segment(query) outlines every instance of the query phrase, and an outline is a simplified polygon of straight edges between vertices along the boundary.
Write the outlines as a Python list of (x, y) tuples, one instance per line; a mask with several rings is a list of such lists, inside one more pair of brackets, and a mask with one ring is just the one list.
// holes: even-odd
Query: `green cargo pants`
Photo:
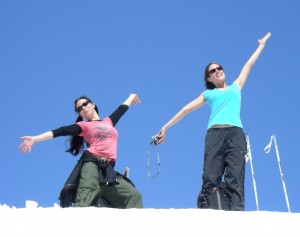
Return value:
[(142, 197), (139, 191), (128, 182), (124, 180), (122, 176), (118, 176), (119, 184), (111, 186), (101, 185), (99, 183), (99, 174), (97, 165), (92, 162), (88, 162), (83, 165), (81, 170), (81, 174), (76, 196), (75, 207), (87, 207), (92, 205), (94, 201), (98, 199), (101, 196), (107, 200), (113, 207), (118, 208), (126, 209), (127, 208), (143, 208)]

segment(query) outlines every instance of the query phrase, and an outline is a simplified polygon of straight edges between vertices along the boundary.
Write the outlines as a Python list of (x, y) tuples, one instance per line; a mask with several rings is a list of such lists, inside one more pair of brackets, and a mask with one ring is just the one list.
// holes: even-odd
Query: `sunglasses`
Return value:
[(80, 113), (83, 109), (83, 107), (86, 107), (90, 102), (91, 101), (87, 101), (83, 103), (82, 104), (82, 105), (77, 108), (77, 112)]
[(209, 73), (210, 75), (216, 73), (214, 72), (223, 70), (222, 66), (220, 66), (218, 67), (213, 69), (209, 71)]

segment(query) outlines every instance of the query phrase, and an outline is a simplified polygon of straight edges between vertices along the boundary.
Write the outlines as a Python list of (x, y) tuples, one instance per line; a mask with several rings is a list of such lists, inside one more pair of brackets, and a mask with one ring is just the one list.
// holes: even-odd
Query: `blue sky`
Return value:
[[(263, 150), (268, 143), (272, 134), (276, 134), (287, 191), (292, 212), (300, 212), (299, 154), (296, 149), (300, 146), (298, 134), (300, 120), (298, 90), (300, 86), (298, 71), (300, 51), (300, 32), (299, 1), (244, 1), (120, 1), (0, 1), (0, 28), (1, 32), (0, 75), (2, 110), (1, 114), (2, 134), (0, 141), (2, 147), (0, 181), (0, 203), (23, 208), (26, 200), (35, 200), (42, 206), (52, 206), (58, 199), (61, 188), (79, 158), (66, 154), (66, 138), (62, 137), (33, 145), (32, 153), (23, 155), (19, 153), (20, 136), (38, 134), (65, 125), (72, 124), (76, 118), (73, 108), (74, 99), (81, 95), (88, 95), (98, 106), (102, 118), (108, 115), (132, 93), (137, 93), (143, 102), (132, 107), (118, 123), (119, 139), (117, 170), (122, 172), (125, 166), (130, 167), (130, 177), (141, 192), (145, 208), (195, 208), (197, 196), (202, 184), (203, 147), (209, 113), (208, 104), (190, 114), (168, 130), (166, 142), (158, 147), (161, 160), (161, 174), (155, 179), (149, 178), (147, 172), (147, 154), (151, 135), (155, 134), (181, 107), (196, 97), (205, 89), (203, 81), (204, 67), (211, 61), (217, 61), (225, 67), (227, 83), (231, 83), (238, 75), (243, 65), (258, 45), (257, 40), (270, 31), (272, 35), (250, 74), (242, 93), (242, 108), (241, 115), (245, 133), (249, 133), (260, 210), (275, 211), (288, 211), (285, 200), (274, 147), (268, 155)], [(246, 166), (246, 211), (256, 210), (250, 165)], [(151, 172), (156, 173), (155, 149), (151, 149)]]

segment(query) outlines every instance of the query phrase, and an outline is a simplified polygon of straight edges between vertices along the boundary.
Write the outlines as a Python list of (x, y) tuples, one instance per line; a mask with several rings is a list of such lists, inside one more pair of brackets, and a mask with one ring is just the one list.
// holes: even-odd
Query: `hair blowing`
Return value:
[[(69, 142), (70, 147), (65, 151), (68, 152), (75, 156), (79, 154), (84, 148), (84, 146), (85, 142), (88, 147), (90, 145), (85, 141), (83, 137), (76, 135), (72, 135), (74, 136), (70, 136), (68, 140)], [(79, 113), (77, 111), (76, 105), (79, 100), (84, 99), (85, 99), (91, 103), (94, 103), (86, 96), (80, 96), (79, 98), (75, 99), (74, 103), (75, 107), (75, 112), (79, 114)], [(78, 116), (76, 120), (76, 123), (84, 120), (83, 119), (80, 115), (79, 115)], [(98, 109), (96, 105), (95, 106), (95, 110), (98, 114)]]

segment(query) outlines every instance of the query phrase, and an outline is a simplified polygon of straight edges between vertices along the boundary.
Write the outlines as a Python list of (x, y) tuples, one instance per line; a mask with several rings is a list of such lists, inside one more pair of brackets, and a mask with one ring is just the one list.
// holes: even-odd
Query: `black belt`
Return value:
[(115, 163), (115, 161), (108, 161), (107, 159), (103, 158), (98, 158), (94, 156), (90, 153), (88, 151), (84, 151), (82, 158), (84, 162), (92, 162), (98, 166), (99, 176), (99, 183), (102, 184), (106, 184), (107, 186), (112, 185), (118, 184), (117, 174), (114, 169)]

